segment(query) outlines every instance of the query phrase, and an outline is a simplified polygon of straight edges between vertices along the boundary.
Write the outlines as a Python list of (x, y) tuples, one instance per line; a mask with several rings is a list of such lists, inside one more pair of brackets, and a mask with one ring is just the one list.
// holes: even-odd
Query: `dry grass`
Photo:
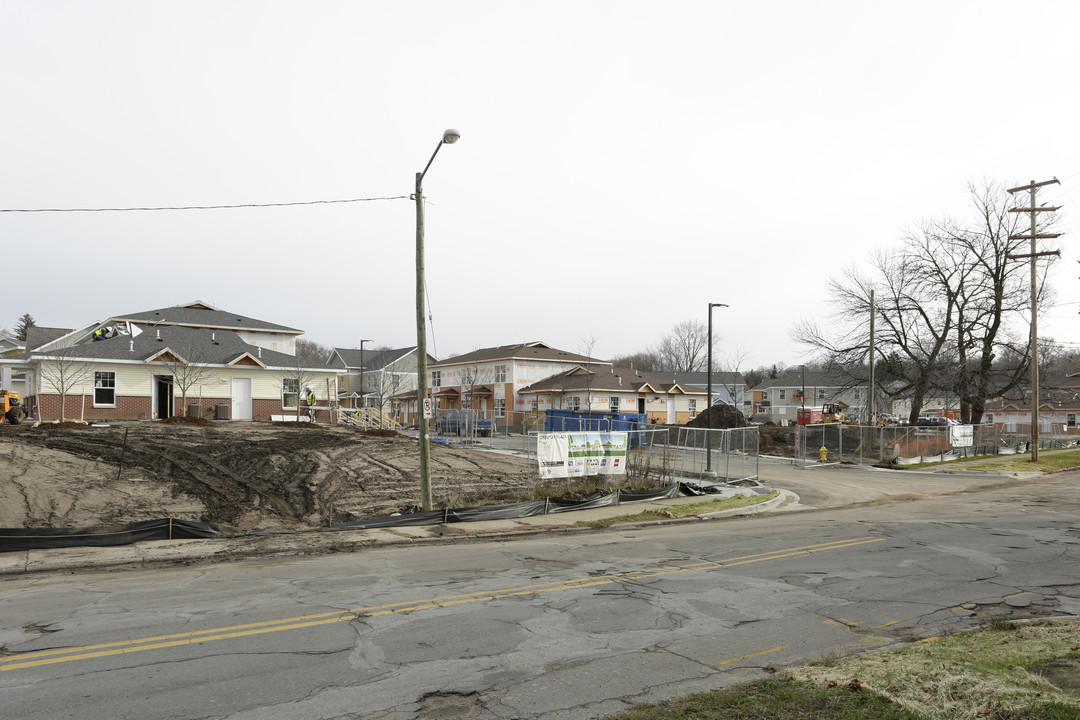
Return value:
[(1031, 718), (1080, 716), (1080, 699), (1052, 684), (1037, 671), (1039, 667), (1056, 658), (1080, 658), (1080, 619), (1057, 619), (1013, 624), (1001, 628), (966, 632), (920, 642), (895, 652), (854, 656), (837, 660), (828, 666), (810, 665), (788, 670), (792, 679), (833, 686), (845, 686), (857, 679), (865, 690), (873, 691), (926, 718), (936, 720), (955, 720), (977, 718)]

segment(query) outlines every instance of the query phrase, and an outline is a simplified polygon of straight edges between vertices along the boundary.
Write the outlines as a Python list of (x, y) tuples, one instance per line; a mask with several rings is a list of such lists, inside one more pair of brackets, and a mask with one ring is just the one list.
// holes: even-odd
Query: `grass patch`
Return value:
[(864, 687), (929, 720), (953, 720), (982, 717), (997, 719), (1027, 718), (1034, 720), (1080, 717), (1080, 698), (1053, 684), (1034, 668), (1075, 652), (1080, 644), (1080, 622), (1070, 619), (1020, 623), (997, 623), (984, 629), (959, 633), (914, 644), (894, 652), (852, 656), (838, 660), (833, 667), (809, 666), (789, 670), (790, 677), (817, 685), (844, 685), (857, 679)]
[(642, 705), (620, 714), (609, 716), (607, 720), (659, 720), (663, 719), (696, 720), (716, 719), (729, 720), (865, 720), (869, 718), (884, 720), (925, 720), (921, 716), (897, 705), (887, 699), (869, 692), (856, 691), (847, 688), (818, 686), (812, 683), (787, 680), (766, 680), (760, 682), (718, 691), (699, 693), (682, 698), (653, 705)]
[[(893, 652), (855, 655), (791, 669), (782, 677), (648, 705), (639, 705), (626, 712), (607, 716), (607, 720), (863, 720), (870, 717), (891, 720), (1077, 720), (1080, 716), (1080, 662), (1074, 662), (1080, 655), (1080, 619), (1059, 619), (1024, 623), (997, 623), (989, 627), (919, 642)], [(1065, 668), (1073, 668), (1067, 677), (1062, 677)]]
[(764, 495), (739, 496), (695, 503), (675, 505), (661, 509), (650, 509), (637, 513), (591, 521), (578, 521), (577, 526), (602, 528), (621, 523), (632, 523), (661, 521), (750, 506), (771, 500), (779, 496), (776, 490)]
[(972, 463), (964, 469), (1006, 472), (1054, 472), (1080, 468), (1080, 450), (1052, 451), (1040, 450), (1038, 462), (1032, 463), (1029, 455), (997, 456), (981, 456), (989, 459), (967, 458), (934, 463), (923, 463), (911, 465), (900, 465), (898, 469), (923, 469), (953, 464)]

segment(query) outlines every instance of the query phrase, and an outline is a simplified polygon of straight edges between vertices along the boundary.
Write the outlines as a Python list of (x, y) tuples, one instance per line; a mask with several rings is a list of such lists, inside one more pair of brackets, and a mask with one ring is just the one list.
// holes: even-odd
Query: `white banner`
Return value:
[(974, 433), (972, 425), (952, 425), (950, 428), (950, 442), (953, 447), (969, 447), (973, 446)]
[(628, 443), (628, 432), (576, 432), (572, 433), (538, 433), (537, 453), (541, 478), (556, 478), (579, 477), (601, 474), (625, 474), (625, 466)]

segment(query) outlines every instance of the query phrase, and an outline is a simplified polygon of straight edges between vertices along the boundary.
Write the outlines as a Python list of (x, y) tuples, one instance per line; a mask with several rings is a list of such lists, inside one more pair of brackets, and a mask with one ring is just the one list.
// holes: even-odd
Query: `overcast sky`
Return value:
[(891, 244), (920, 219), (965, 213), (967, 182), (990, 179), (1013, 185), (1059, 177), (1038, 199), (1063, 206), (1057, 302), (1040, 323), (1040, 334), (1077, 344), (1080, 300), (1080, 92), (1080, 2), (1056, 2), (509, 2), (31, 2), (0, 0), (0, 145), (0, 208), (83, 208), (239, 204), (392, 197), (404, 199), (312, 206), (194, 211), (0, 214), (6, 276), (0, 326), (12, 327), (24, 311), (45, 326), (80, 326), (117, 314), (203, 300), (223, 309), (305, 330), (310, 340), (338, 347), (415, 345), (415, 205), (406, 198), (446, 127), (459, 128), (462, 140), (441, 150), (424, 182), (431, 350), (441, 357), (487, 346), (537, 340), (578, 352), (590, 336), (599, 358), (629, 353), (654, 343), (681, 319), (707, 320), (708, 301), (731, 305), (714, 311), (714, 332), (727, 352), (745, 351), (744, 368), (806, 359), (788, 334), (796, 320), (828, 315), (826, 283), (847, 267), (866, 266), (872, 249)]

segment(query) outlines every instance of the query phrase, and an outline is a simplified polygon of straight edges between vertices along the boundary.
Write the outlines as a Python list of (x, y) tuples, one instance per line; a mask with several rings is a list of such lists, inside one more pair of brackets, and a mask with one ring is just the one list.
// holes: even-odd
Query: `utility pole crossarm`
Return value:
[(1034, 182), (1024, 186), (1008, 189), (1007, 192), (1011, 194), (1016, 192), (1029, 190), (1053, 184), (1060, 184), (1056, 177), (1050, 180), (1039, 182), (1038, 183)]
[(1041, 206), (1036, 208), (1027, 207), (1009, 208), (1008, 212), (1024, 213), (1037, 212), (1054, 212), (1060, 210), (1061, 206), (1050, 207), (1052, 206)]
[(1031, 254), (1011, 254), (1007, 256), (1008, 259), (1013, 260), (1034, 258), (1046, 256), (1055, 256), (1060, 257), (1060, 251), (1046, 251), (1042, 252), (1038, 252)]
[(1034, 240), (1037, 239), (1053, 239), (1061, 236), (1061, 233), (1043, 233), (1039, 234), (1017, 235), (1010, 235), (1009, 240), (1018, 239)]

